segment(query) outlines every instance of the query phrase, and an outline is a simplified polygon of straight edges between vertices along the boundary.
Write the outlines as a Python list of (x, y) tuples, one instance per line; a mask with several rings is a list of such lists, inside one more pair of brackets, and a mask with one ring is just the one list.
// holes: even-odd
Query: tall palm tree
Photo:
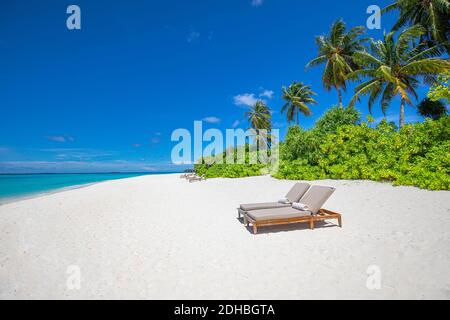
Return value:
[(256, 102), (256, 104), (252, 107), (251, 107), (249, 111), (244, 114), (253, 129), (258, 130), (263, 129), (268, 131), (271, 127), (271, 112), (267, 105), (261, 100)]
[(308, 104), (317, 104), (317, 101), (312, 97), (318, 95), (310, 89), (311, 87), (300, 82), (295, 82), (288, 87), (289, 88), (283, 87), (282, 90), (282, 99), (286, 101), (285, 105), (282, 107), (281, 111), (282, 113), (287, 112), (287, 122), (293, 122), (296, 118), (296, 124), (299, 125), (299, 115), (300, 113), (306, 116), (310, 116), (312, 112), (308, 106)]
[(449, 45), (450, 23), (449, 25), (450, 15), (450, 4), (449, 0), (396, 0), (396, 1), (382, 10), (386, 12), (393, 10), (400, 10), (400, 16), (393, 28), (394, 32), (405, 26), (421, 25), (426, 31), (422, 36), (422, 40), (429, 41), (431, 45), (440, 44), (446, 46), (448, 52), (450, 48)]
[(385, 35), (383, 40), (377, 41), (372, 40), (370, 48), (370, 52), (360, 51), (355, 54), (355, 61), (360, 65), (362, 69), (354, 72), (348, 76), (351, 79), (359, 80), (363, 78), (369, 79), (355, 88), (355, 94), (351, 101), (350, 105), (352, 106), (359, 100), (360, 96), (369, 95), (368, 105), (370, 112), (375, 101), (381, 97), (381, 107), (384, 114), (393, 98), (397, 96), (401, 99), (399, 125), (401, 128), (404, 124), (404, 108), (405, 104), (412, 105), (412, 101), (411, 96), (417, 100), (417, 96), (416, 89), (420, 82), (417, 77), (423, 76), (425, 81), (429, 83), (435, 81), (436, 75), (450, 68), (450, 61), (434, 57), (439, 56), (439, 51), (436, 46), (429, 48), (423, 45), (412, 45), (415, 39), (421, 36), (425, 31), (421, 26), (415, 26), (402, 31), (396, 40), (394, 37), (394, 32)]
[(339, 98), (339, 106), (343, 108), (342, 90), (346, 91), (346, 78), (348, 74), (356, 70), (357, 66), (353, 60), (353, 56), (356, 51), (363, 50), (363, 45), (367, 40), (360, 37), (364, 33), (364, 27), (361, 26), (352, 28), (347, 33), (345, 24), (343, 20), (339, 20), (333, 24), (329, 35), (324, 35), (316, 37), (316, 43), (318, 47), (318, 57), (312, 60), (307, 64), (307, 68), (318, 65), (325, 64), (325, 69), (322, 78), (323, 86), (329, 91), (333, 88), (337, 90)]
[(249, 111), (244, 114), (250, 124), (251, 128), (255, 130), (256, 136), (256, 141), (260, 146), (263, 144), (270, 146), (270, 133), (272, 125), (271, 123), (272, 117), (271, 111), (267, 105), (261, 100), (256, 102), (256, 104), (252, 107), (251, 107)]

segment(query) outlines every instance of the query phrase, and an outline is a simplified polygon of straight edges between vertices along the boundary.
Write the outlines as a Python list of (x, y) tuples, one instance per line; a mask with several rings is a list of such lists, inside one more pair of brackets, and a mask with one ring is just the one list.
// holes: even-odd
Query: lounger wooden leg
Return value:
[(256, 236), (257, 232), (257, 225), (255, 224), (253, 224), (253, 232)]
[(238, 219), (242, 218), (241, 217), (241, 212), (238, 208)]
[(310, 229), (313, 230), (314, 230), (314, 226), (315, 228), (314, 223), (314, 219), (311, 218), (310, 221)]
[(342, 227), (342, 217), (340, 216), (338, 217), (338, 221), (339, 227), (343, 228)]

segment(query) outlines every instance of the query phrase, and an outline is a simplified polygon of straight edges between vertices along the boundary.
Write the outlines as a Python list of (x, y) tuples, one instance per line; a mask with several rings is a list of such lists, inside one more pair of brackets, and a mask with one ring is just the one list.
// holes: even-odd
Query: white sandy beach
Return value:
[[(366, 181), (322, 181), (313, 183), (334, 186), (337, 190), (324, 207), (343, 213), (343, 229), (336, 227), (333, 222), (321, 224), (314, 230), (309, 230), (307, 224), (264, 228), (255, 236), (238, 221), (236, 208), (242, 203), (279, 200), (292, 186), (293, 181), (279, 181), (269, 177), (258, 177), (243, 179), (215, 179), (190, 184), (175, 175), (160, 175), (105, 182), (83, 188), (62, 192), (0, 206), (0, 299), (63, 299), (94, 298), (184, 299), (450, 299), (450, 191), (435, 192)], [(368, 268), (371, 264), (381, 269), (381, 290), (369, 290), (366, 285)], [(77, 265), (81, 273), (81, 288), (69, 290), (67, 286), (68, 267)]]

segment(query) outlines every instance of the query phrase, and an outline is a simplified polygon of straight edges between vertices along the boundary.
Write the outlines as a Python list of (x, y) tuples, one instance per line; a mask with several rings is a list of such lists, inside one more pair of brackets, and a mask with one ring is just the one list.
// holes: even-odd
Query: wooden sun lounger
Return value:
[(322, 208), (322, 207), (328, 199), (334, 192), (336, 188), (324, 186), (312, 186), (300, 200), (300, 202), (308, 207), (308, 211), (298, 210), (292, 207), (284, 208), (276, 208), (247, 211), (244, 215), (244, 224), (247, 226), (252, 225), (254, 234), (257, 234), (258, 227), (265, 226), (281, 225), (297, 223), (309, 223), (310, 229), (314, 229), (315, 225), (315, 222), (333, 219), (338, 220), (339, 227), (342, 227), (342, 219), (341, 214)]
[(239, 208), (237, 208), (238, 212), (238, 219), (244, 216), (244, 224), (245, 222), (245, 213), (251, 211), (263, 209), (269, 209), (285, 207), (290, 207), (293, 202), (298, 202), (301, 197), (307, 192), (311, 185), (307, 183), (296, 183), (286, 195), (285, 198), (290, 202), (288, 203), (271, 202), (261, 203), (245, 204), (241, 204)]
[(259, 221), (253, 220), (250, 216), (246, 215), (246, 224), (248, 227), (251, 223), (253, 229), (253, 233), (257, 234), (258, 227), (267, 226), (282, 225), (298, 223), (307, 223), (308, 221), (311, 230), (314, 230), (315, 226), (315, 222), (323, 221), (328, 220), (335, 219), (338, 221), (338, 225), (342, 228), (342, 215), (338, 213), (325, 209), (320, 209), (318, 213), (314, 215), (310, 215), (299, 217), (283, 219), (276, 219)]

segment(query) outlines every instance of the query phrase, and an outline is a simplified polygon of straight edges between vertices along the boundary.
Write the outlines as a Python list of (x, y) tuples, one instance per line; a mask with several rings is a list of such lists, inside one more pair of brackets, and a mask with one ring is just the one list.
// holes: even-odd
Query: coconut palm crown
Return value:
[(414, 45), (415, 40), (426, 32), (422, 26), (415, 26), (402, 31), (396, 40), (394, 31), (384, 35), (384, 39), (379, 41), (372, 40), (369, 51), (360, 51), (355, 53), (355, 61), (360, 65), (361, 69), (350, 74), (348, 79), (361, 80), (367, 80), (355, 88), (355, 94), (350, 103), (352, 107), (362, 96), (369, 95), (368, 105), (370, 112), (375, 102), (380, 98), (382, 111), (385, 112), (395, 96), (400, 97), (400, 106), (399, 127), (404, 126), (404, 108), (405, 104), (413, 105), (412, 98), (418, 99), (416, 90), (420, 83), (418, 77), (423, 77), (426, 82), (433, 83), (436, 79), (436, 75), (450, 69), (450, 64), (448, 60), (437, 58), (440, 54), (437, 46), (429, 48), (424, 44)]
[(392, 31), (397, 31), (403, 27), (408, 26), (421, 25), (425, 30), (421, 40), (425, 41), (429, 41), (431, 45), (435, 45), (439, 44), (446, 48), (447, 52), (450, 50), (449, 43), (450, 26), (449, 22), (450, 18), (450, 4), (449, 0), (396, 0), (396, 1), (382, 10), (386, 12), (393, 10), (398, 10), (400, 15), (398, 20), (394, 26)]
[(343, 104), (342, 91), (346, 91), (347, 85), (346, 86), (347, 75), (356, 70), (357, 66), (353, 60), (353, 56), (356, 51), (364, 50), (363, 44), (368, 40), (360, 37), (364, 34), (364, 27), (361, 26), (352, 28), (347, 33), (345, 24), (343, 20), (339, 20), (333, 24), (329, 35), (324, 35), (316, 37), (316, 43), (318, 47), (318, 57), (310, 61), (306, 67), (308, 68), (319, 65), (326, 64), (322, 78), (322, 82), (325, 89), (329, 91), (333, 88), (337, 90), (339, 98), (339, 105), (342, 109)]
[(306, 116), (310, 116), (312, 113), (311, 109), (308, 106), (308, 104), (317, 104), (317, 101), (312, 97), (318, 95), (310, 89), (311, 87), (300, 82), (295, 82), (288, 87), (282, 87), (282, 99), (286, 102), (281, 110), (282, 113), (286, 112), (287, 116), (287, 121), (290, 123), (296, 119), (296, 124), (299, 125), (299, 115), (300, 113)]

